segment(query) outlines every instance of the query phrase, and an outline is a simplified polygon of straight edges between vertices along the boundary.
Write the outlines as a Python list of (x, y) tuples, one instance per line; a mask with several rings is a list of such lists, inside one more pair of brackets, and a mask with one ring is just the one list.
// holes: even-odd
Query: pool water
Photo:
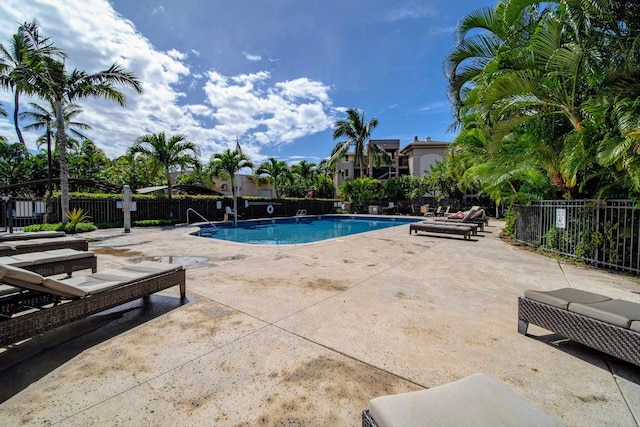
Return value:
[(204, 224), (200, 231), (193, 234), (217, 239), (250, 244), (279, 245), (308, 243), (370, 231), (417, 222), (421, 219), (396, 217), (389, 218), (383, 217), (349, 216), (323, 215), (325, 216), (309, 216), (290, 218), (244, 221), (238, 221), (237, 228), (234, 228), (232, 223), (222, 224), (212, 228)]

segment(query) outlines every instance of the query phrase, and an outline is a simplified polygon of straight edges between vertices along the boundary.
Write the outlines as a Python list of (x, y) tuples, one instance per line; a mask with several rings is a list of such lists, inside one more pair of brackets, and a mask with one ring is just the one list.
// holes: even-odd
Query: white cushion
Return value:
[(65, 249), (57, 249), (44, 251), (41, 253), (57, 256), (63, 257), (67, 260), (74, 259), (87, 258), (95, 256), (94, 252), (88, 251), (81, 251), (73, 249), (63, 248)]
[(154, 273), (158, 274), (175, 270), (182, 269), (181, 265), (149, 261), (145, 261), (140, 263), (128, 265), (120, 269), (150, 273)]
[(34, 284), (42, 284), (44, 280), (43, 276), (38, 274), (21, 268), (6, 264), (2, 265), (0, 263), (0, 279), (3, 279), (13, 284), (19, 285), (22, 281), (23, 282)]
[(97, 279), (89, 275), (60, 280), (51, 278), (46, 278), (43, 283), (45, 287), (56, 291), (61, 292), (78, 297), (84, 297), (84, 296), (101, 292), (122, 285), (123, 281), (113, 281)]
[(67, 259), (63, 256), (60, 256), (49, 254), (42, 252), (29, 252), (31, 253), (20, 254), (14, 255), (11, 257), (19, 261), (31, 262), (36, 265), (38, 264), (64, 261)]
[(559, 422), (506, 386), (483, 374), (476, 374), (452, 383), (421, 391), (375, 398), (370, 401), (370, 414), (379, 427), (461, 426), (488, 427), (502, 426), (525, 427), (562, 426)]

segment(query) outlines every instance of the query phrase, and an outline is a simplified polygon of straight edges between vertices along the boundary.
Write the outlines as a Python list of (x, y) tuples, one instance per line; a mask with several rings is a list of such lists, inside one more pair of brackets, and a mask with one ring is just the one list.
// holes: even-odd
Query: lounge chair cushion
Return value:
[(95, 256), (94, 252), (86, 251), (81, 251), (73, 249), (65, 248), (63, 249), (58, 249), (43, 251), (42, 253), (50, 255), (64, 257), (64, 259), (69, 260), (74, 259), (78, 259)]
[(32, 252), (30, 253), (13, 255), (12, 258), (20, 262), (29, 262), (32, 264), (37, 264), (57, 262), (61, 262), (66, 261), (66, 257), (54, 254), (46, 254), (43, 252)]
[(483, 374), (476, 374), (452, 383), (426, 390), (404, 394), (385, 396), (372, 399), (369, 406), (370, 414), (379, 427), (422, 426), (485, 426), (489, 427), (500, 426), (562, 426), (555, 419), (501, 383)]
[(128, 280), (106, 280), (97, 278), (92, 275), (87, 276), (75, 277), (63, 280), (51, 278), (46, 278), (43, 283), (46, 288), (75, 297), (84, 297), (88, 295), (98, 293), (121, 285)]
[(143, 272), (148, 274), (153, 273), (159, 274), (176, 270), (183, 268), (181, 265), (166, 263), (149, 261), (145, 261), (139, 263), (125, 266), (120, 269), (127, 270)]
[(21, 267), (34, 264), (30, 261), (19, 261), (12, 257), (8, 256), (3, 256), (5, 257), (0, 257), (0, 264), (12, 265), (17, 267)]
[(462, 219), (463, 222), (465, 222), (473, 218), (473, 216), (476, 212), (477, 210), (474, 208), (476, 207), (472, 207), (464, 216)]
[(639, 332), (640, 332), (640, 321), (633, 321), (630, 326), (629, 328), (634, 331)]
[(91, 273), (91, 277), (102, 280), (107, 281), (119, 281), (128, 282), (143, 278), (149, 276), (149, 274), (144, 272), (128, 270), (129, 269), (120, 268), (118, 269), (112, 269), (92, 274)]
[(611, 324), (625, 328), (629, 328), (632, 321), (640, 321), (640, 304), (628, 301), (617, 299), (611, 299), (611, 300), (589, 304), (573, 303), (569, 303), (569, 311)]
[(0, 235), (0, 241), (7, 241), (24, 240), (40, 238), (44, 238), (65, 237), (66, 233), (62, 231), (41, 231), (37, 232), (15, 233), (4, 234)]
[(0, 279), (4, 278), (9, 279), (16, 282), (25, 282), (30, 284), (34, 284), (38, 285), (43, 283), (44, 277), (36, 273), (17, 267), (10, 265), (4, 264), (0, 266)]
[(612, 299), (606, 296), (577, 289), (569, 288), (563, 288), (558, 290), (548, 291), (544, 291), (526, 290), (524, 294), (525, 298), (553, 306), (558, 308), (567, 309), (570, 303), (577, 303), (588, 304), (606, 301)]

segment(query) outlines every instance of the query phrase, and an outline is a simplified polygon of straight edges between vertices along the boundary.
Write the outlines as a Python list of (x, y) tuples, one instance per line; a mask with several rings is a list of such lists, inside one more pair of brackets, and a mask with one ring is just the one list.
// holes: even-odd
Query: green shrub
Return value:
[(55, 223), (51, 224), (34, 224), (23, 227), (23, 231), (27, 232), (50, 231), (65, 231), (65, 227), (63, 223)]
[(185, 223), (187, 219), (166, 219), (152, 220), (148, 220), (134, 221), (134, 226), (140, 227), (159, 226), (163, 226), (174, 225), (180, 223)]
[(73, 226), (70, 224), (66, 224), (65, 232), (69, 233), (80, 233), (93, 231), (97, 230), (97, 228), (93, 223), (89, 222), (82, 222)]
[(504, 214), (505, 225), (503, 229), (503, 234), (511, 238), (515, 238), (515, 224), (518, 216), (518, 212), (514, 209), (510, 207)]

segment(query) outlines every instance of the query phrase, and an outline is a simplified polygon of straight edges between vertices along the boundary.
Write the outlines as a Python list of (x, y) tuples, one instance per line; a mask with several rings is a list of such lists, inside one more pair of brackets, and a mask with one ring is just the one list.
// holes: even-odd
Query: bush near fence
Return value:
[(629, 200), (546, 200), (527, 205), (515, 205), (511, 208), (516, 216), (513, 236), (516, 241), (565, 256), (576, 258), (596, 266), (631, 272), (640, 273), (640, 208)]

